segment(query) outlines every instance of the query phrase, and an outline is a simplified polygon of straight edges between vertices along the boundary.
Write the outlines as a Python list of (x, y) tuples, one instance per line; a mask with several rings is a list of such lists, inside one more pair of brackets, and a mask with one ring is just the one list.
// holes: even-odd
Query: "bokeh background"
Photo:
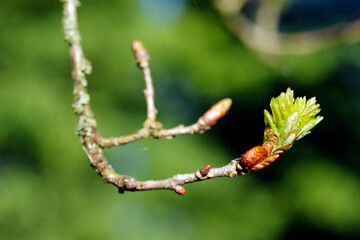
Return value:
[[(221, 98), (230, 97), (234, 100), (232, 109), (212, 130), (201, 135), (179, 136), (172, 140), (147, 139), (105, 151), (115, 170), (142, 180), (166, 178), (178, 173), (192, 172), (205, 164), (221, 166), (261, 142), (263, 131), (263, 109), (269, 109), (269, 100), (290, 86), (297, 96), (316, 96), (325, 118), (310, 135), (298, 142), (275, 163), (263, 170), (233, 179), (219, 179), (186, 185), (187, 194), (184, 198), (169, 191), (156, 191), (119, 194), (113, 186), (104, 184), (91, 167), (75, 134), (76, 118), (71, 110), (72, 96), (71, 66), (67, 45), (63, 39), (61, 28), (62, 8), (60, 1), (48, 0), (2, 0), (0, 12), (0, 239), (246, 239), (302, 239), (310, 237), (332, 239), (360, 239), (360, 176), (359, 172), (360, 116), (360, 29), (348, 27), (360, 19), (360, 2), (356, 0), (290, 0), (279, 7), (279, 1), (257, 1), (153, 0), (84, 0), (79, 11), (79, 21), (85, 55), (93, 63), (93, 72), (89, 77), (89, 93), (100, 131), (107, 137), (129, 134), (139, 129), (147, 113), (142, 93), (144, 86), (142, 75), (135, 65), (130, 46), (132, 39), (140, 39), (149, 50), (159, 113), (158, 118), (167, 129), (182, 123), (191, 124), (208, 108)], [(254, 47), (229, 26), (235, 22), (228, 14), (245, 16), (249, 23), (256, 23), (259, 9), (277, 13), (277, 18), (262, 13), (262, 24), (277, 19), (278, 34), (299, 34), (326, 29), (341, 24), (341, 28), (333, 34), (319, 34), (320, 44), (303, 53), (265, 53), (262, 49)], [(302, 43), (293, 41), (287, 51), (296, 50), (313, 39), (302, 38)], [(226, 11), (235, 9), (243, 3), (241, 11)]]

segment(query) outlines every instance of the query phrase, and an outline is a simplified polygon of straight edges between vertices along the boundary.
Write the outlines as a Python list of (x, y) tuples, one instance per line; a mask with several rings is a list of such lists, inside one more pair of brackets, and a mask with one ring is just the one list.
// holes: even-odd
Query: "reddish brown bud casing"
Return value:
[(232, 100), (228, 98), (226, 98), (213, 105), (202, 117), (202, 118), (207, 125), (212, 126), (221, 118), (224, 116), (229, 109), (232, 103)]
[(269, 149), (262, 146), (256, 146), (247, 151), (241, 158), (239, 162), (240, 166), (244, 169), (249, 170), (260, 170), (258, 169), (253, 169), (254, 165), (255, 166), (267, 158), (270, 153), (270, 151)]
[(269, 165), (276, 160), (279, 156), (279, 154), (275, 154), (265, 158), (264, 160), (253, 166), (250, 170), (252, 171), (256, 171), (261, 169)]

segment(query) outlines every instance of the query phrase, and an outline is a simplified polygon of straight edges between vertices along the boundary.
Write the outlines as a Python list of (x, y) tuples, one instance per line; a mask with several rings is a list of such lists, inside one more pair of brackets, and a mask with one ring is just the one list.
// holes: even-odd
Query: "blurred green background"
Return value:
[[(303, 239), (309, 237), (332, 239), (360, 239), (360, 182), (358, 149), (360, 142), (360, 43), (356, 41), (306, 55), (293, 56), (289, 55), (279, 56), (264, 55), (248, 48), (227, 29), (219, 13), (210, 2), (203, 0), (131, 0), (84, 0), (79, 11), (79, 21), (85, 55), (93, 63), (93, 72), (88, 79), (92, 106), (97, 118), (99, 129), (105, 136), (117, 136), (131, 133), (139, 129), (146, 116), (146, 108), (142, 93), (144, 86), (142, 75), (135, 65), (130, 46), (132, 39), (141, 39), (151, 55), (151, 67), (154, 81), (159, 120), (168, 128), (181, 124), (191, 124), (208, 108), (221, 98), (230, 97), (234, 100), (230, 112), (212, 130), (201, 135), (179, 136), (172, 140), (158, 140), (148, 139), (104, 151), (117, 172), (134, 176), (140, 180), (166, 178), (178, 173), (192, 172), (205, 164), (221, 166), (261, 142), (263, 131), (263, 109), (268, 108), (270, 99), (291, 86), (297, 96), (316, 96), (325, 118), (310, 135), (297, 143), (275, 163), (263, 170), (233, 179), (219, 179), (186, 185), (187, 194), (184, 198), (169, 191), (156, 191), (119, 194), (113, 186), (104, 184), (91, 167), (75, 134), (76, 118), (72, 111), (72, 86), (70, 56), (61, 32), (62, 4), (57, 0), (1, 0), (0, 12), (0, 239), (242, 239)], [(303, 1), (302, 5), (309, 15), (300, 15), (299, 1), (294, 1), (298, 15), (289, 10), (287, 28), (304, 30), (333, 24), (349, 16), (359, 17), (360, 5), (356, 0)], [(319, 8), (324, 3), (328, 8)]]

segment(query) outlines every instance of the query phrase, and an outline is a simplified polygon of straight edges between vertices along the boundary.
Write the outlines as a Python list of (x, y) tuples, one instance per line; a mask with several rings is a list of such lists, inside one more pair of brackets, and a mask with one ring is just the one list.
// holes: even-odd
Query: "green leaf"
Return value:
[(265, 121), (265, 125), (269, 126), (276, 131), (276, 126), (273, 119), (272, 115), (266, 110), (264, 110)]
[(295, 141), (300, 139), (309, 134), (311, 129), (317, 125), (323, 118), (322, 116), (316, 116), (320, 111), (320, 105), (316, 103), (316, 99), (314, 96), (307, 101), (305, 96), (294, 99), (294, 93), (289, 87), (285, 93), (283, 92), (277, 97), (270, 100), (271, 115), (267, 110), (264, 110), (265, 122), (266, 126), (270, 128), (279, 138), (279, 146), (276, 148), (280, 148), (283, 146), (291, 144)]

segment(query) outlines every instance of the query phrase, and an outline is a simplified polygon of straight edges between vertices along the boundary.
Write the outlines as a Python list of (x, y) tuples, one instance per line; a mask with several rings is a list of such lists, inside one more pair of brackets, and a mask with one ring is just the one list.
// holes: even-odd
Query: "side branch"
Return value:
[(228, 164), (219, 168), (210, 168), (210, 165), (205, 165), (195, 172), (186, 174), (179, 174), (175, 175), (171, 178), (156, 181), (152, 180), (142, 182), (137, 180), (133, 178), (129, 178), (124, 185), (127, 190), (135, 191), (150, 190), (165, 189), (176, 190), (174, 191), (181, 195), (186, 195), (186, 192), (182, 185), (195, 182), (214, 178), (223, 177), (229, 177), (231, 178), (239, 174), (241, 171), (237, 160), (233, 160)]
[(197, 122), (189, 126), (180, 125), (174, 128), (170, 129), (163, 129), (162, 124), (158, 122), (154, 122), (150, 123), (146, 120), (143, 128), (132, 134), (124, 136), (117, 137), (103, 138), (100, 139), (100, 146), (104, 148), (108, 148), (114, 146), (121, 145), (125, 144), (151, 136), (157, 139), (160, 138), (172, 138), (177, 135), (193, 134), (198, 133), (202, 133), (205, 131), (210, 129), (220, 118), (224, 116), (229, 109), (232, 103), (231, 99), (227, 98), (220, 101), (211, 107), (203, 116), (199, 118)]
[(156, 119), (157, 109), (155, 108), (154, 93), (153, 80), (152, 82), (151, 72), (149, 66), (149, 60), (150, 58), (145, 48), (141, 42), (136, 40), (135, 39), (132, 43), (132, 47), (136, 60), (137, 63), (139, 67), (143, 72), (146, 88), (144, 91), (144, 95), (146, 100), (147, 106), (147, 122), (154, 122)]

